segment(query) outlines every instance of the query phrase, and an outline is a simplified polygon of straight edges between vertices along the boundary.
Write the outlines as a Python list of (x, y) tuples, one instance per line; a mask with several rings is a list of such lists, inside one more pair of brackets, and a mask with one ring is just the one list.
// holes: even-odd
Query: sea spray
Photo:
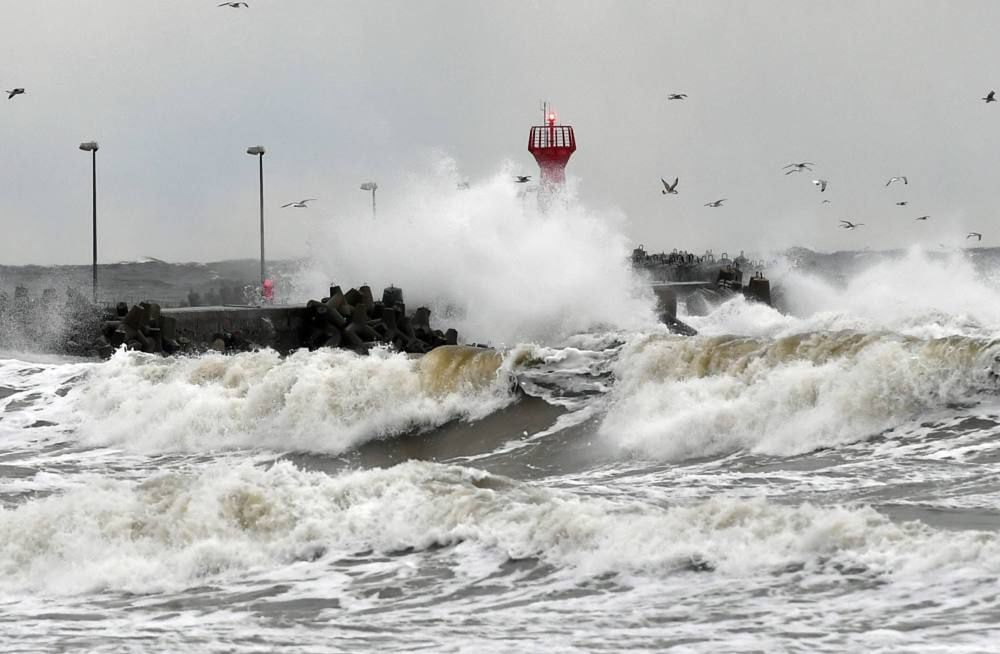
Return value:
[(398, 285), (405, 289), (407, 305), (428, 304), (439, 318), (457, 326), (465, 340), (509, 344), (532, 340), (552, 342), (571, 334), (602, 326), (635, 327), (654, 322), (652, 295), (627, 261), (632, 244), (621, 231), (621, 216), (588, 210), (570, 197), (544, 214), (538, 210), (535, 194), (513, 182), (508, 168), (490, 178), (472, 183), (467, 190), (456, 190), (457, 177), (444, 167), (444, 172), (415, 180), (396, 192), (407, 198), (373, 220), (370, 214), (339, 218), (324, 225), (319, 242), (313, 244), (311, 260), (300, 273), (298, 286), (310, 293), (332, 281), (342, 284)]

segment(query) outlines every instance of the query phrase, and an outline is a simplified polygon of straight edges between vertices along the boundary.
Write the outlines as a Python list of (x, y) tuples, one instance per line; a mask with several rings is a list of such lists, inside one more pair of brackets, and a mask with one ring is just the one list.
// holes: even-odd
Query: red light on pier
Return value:
[(556, 125), (557, 116), (555, 112), (548, 112), (545, 116), (547, 125), (531, 127), (528, 146), (528, 150), (534, 157), (540, 168), (540, 177), (543, 190), (552, 190), (552, 186), (561, 186), (565, 181), (565, 167), (571, 156), (577, 150), (573, 128), (567, 125)]

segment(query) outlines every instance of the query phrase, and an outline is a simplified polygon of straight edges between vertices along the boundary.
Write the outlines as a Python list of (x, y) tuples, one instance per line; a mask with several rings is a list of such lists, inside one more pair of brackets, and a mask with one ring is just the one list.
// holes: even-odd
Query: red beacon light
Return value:
[(543, 190), (551, 190), (565, 183), (565, 167), (576, 148), (575, 138), (572, 126), (556, 124), (557, 114), (553, 111), (548, 111), (543, 114), (547, 124), (531, 127), (528, 146), (528, 150), (534, 157), (540, 168), (540, 182)]

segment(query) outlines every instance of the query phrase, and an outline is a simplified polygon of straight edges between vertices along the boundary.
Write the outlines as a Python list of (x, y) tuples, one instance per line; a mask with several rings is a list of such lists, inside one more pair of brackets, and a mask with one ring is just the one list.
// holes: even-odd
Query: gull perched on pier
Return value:
[(985, 97), (981, 99), (987, 103), (993, 102), (997, 101), (995, 97), (995, 91), (991, 90)]
[(727, 199), (723, 198), (712, 202), (707, 203), (703, 206), (710, 207), (715, 207), (713, 208), (721, 207), (723, 202)]
[(828, 184), (828, 181), (824, 179), (815, 179), (811, 181), (815, 185), (819, 187), (821, 192), (825, 192)]
[(864, 225), (864, 223), (853, 223), (850, 221), (845, 220), (841, 220), (842, 225), (841, 223), (840, 227), (851, 230)]
[(977, 239), (977, 241), (981, 241), (982, 237), (982, 234), (977, 232), (971, 232), (967, 235), (966, 239), (974, 237), (978, 238)]
[(688, 97), (687, 94), (681, 93), (672, 93), (668, 95), (668, 100), (682, 100)]
[(673, 185), (671, 185), (665, 180), (661, 177), (661, 181), (664, 187), (665, 188), (660, 192), (665, 195), (668, 194), (678, 194), (677, 187), (679, 182), (679, 178), (675, 178)]
[(7, 90), (4, 91), (8, 94), (8, 100), (12, 99), (16, 96), (25, 93), (25, 89), (20, 87)]
[(296, 207), (294, 208), (308, 208), (308, 202), (314, 201), (318, 200), (315, 198), (308, 198), (295, 202), (291, 202), (284, 205), (280, 208)]
[(908, 180), (906, 176), (897, 176), (899, 177), (894, 176), (887, 181), (885, 185), (887, 187), (893, 183), (899, 181), (903, 181), (904, 185), (908, 185)]
[(816, 164), (809, 162), (802, 162), (798, 163), (792, 163), (787, 165), (782, 168), (787, 169), (792, 168), (785, 173), (787, 175), (796, 172), (801, 172), (804, 170), (812, 170), (811, 166)]

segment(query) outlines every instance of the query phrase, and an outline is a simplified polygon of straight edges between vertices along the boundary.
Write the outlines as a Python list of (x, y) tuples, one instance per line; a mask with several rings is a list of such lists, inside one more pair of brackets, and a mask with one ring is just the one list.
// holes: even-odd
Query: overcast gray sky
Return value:
[[(963, 244), (966, 230), (982, 231), (983, 245), (1000, 243), (994, 217), (1000, 154), (1000, 106), (979, 99), (1000, 83), (1000, 2), (581, 2), (249, 0), (250, 9), (218, 8), (215, 0), (0, 0), (0, 88), (24, 86), (28, 94), (0, 102), (2, 225), (0, 264), (89, 262), (89, 160), (76, 146), (83, 140), (99, 140), (100, 259), (105, 262), (154, 256), (174, 261), (256, 256), (256, 161), (243, 153), (248, 144), (264, 144), (270, 254), (287, 257), (304, 254), (311, 221), (368, 212), (368, 197), (357, 184), (378, 179), (380, 207), (404, 212), (406, 199), (392, 194), (402, 181), (433, 174), (436, 156), (453, 157), (463, 178), (488, 179), (509, 159), (520, 172), (538, 174), (526, 147), (528, 127), (539, 120), (538, 100), (548, 98), (577, 133), (579, 148), (567, 171), (579, 180), (580, 200), (593, 210), (624, 214), (626, 235), (651, 249), (727, 250), (802, 245), (823, 249)], [(812, 173), (783, 176), (782, 165), (809, 160), (831, 185), (823, 196), (810, 183)], [(308, 213), (280, 213), (276, 206), (301, 197), (321, 198)], [(659, 177), (681, 177), (678, 196), (661, 196)], [(842, 217), (867, 223), (864, 229), (849, 233), (835, 226)], [(883, 187), (893, 175), (908, 175), (909, 186)], [(667, 102), (668, 92), (687, 92), (687, 101)], [(729, 200), (718, 210), (701, 206), (720, 197)]]

